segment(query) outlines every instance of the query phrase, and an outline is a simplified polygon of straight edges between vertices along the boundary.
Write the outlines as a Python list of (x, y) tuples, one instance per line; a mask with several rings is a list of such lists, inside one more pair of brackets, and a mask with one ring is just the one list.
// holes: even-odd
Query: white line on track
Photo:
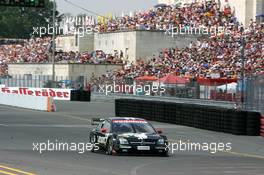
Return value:
[[(260, 155), (251, 154), (238, 152), (230, 151), (218, 151), (220, 152), (234, 155), (242, 157), (247, 157), (251, 158), (264, 159), (264, 156)], [(181, 140), (177, 140), (169, 139), (170, 142), (178, 142)], [(191, 140), (189, 139), (188, 139), (189, 141)], [(184, 141), (183, 142), (184, 144)]]
[(11, 127), (39, 127), (54, 128), (90, 128), (93, 126), (89, 125), (63, 125), (57, 124), (59, 125), (54, 124), (48, 125), (50, 124), (46, 125), (48, 124), (44, 125), (36, 124), (10, 124), (8, 125), (0, 124), (0, 126)]
[(0, 126), (8, 127), (8, 125), (4, 124), (0, 124)]

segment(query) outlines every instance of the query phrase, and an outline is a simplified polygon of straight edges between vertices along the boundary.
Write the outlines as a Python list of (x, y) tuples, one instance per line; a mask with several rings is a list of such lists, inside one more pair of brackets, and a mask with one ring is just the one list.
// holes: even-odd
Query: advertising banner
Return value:
[(17, 94), (33, 96), (47, 97), (51, 97), (55, 100), (70, 100), (71, 93), (71, 89), (65, 89), (47, 88), (34, 88), (16, 87), (0, 87), (0, 92), (5, 93), (13, 94)]

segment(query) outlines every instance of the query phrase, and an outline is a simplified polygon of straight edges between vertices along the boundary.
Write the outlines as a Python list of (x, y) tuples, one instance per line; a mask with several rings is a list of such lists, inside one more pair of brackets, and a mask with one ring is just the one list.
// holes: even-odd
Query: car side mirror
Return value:
[(156, 129), (156, 131), (158, 134), (162, 134), (164, 132), (160, 129)]
[(102, 133), (107, 133), (107, 129), (105, 128), (101, 128), (100, 131)]

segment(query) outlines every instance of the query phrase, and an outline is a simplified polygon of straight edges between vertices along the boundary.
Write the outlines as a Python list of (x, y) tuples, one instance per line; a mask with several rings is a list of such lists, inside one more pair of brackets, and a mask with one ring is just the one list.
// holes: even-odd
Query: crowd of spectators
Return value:
[[(92, 83), (97, 84), (104, 82), (114, 81), (120, 83), (124, 82), (125, 78), (135, 78), (141, 76), (147, 75), (159, 77), (163, 77), (169, 73), (174, 73), (179, 76), (192, 77), (204, 77), (211, 78), (215, 77), (228, 78), (240, 78), (242, 74), (243, 59), (244, 61), (245, 75), (247, 76), (259, 74), (264, 74), (264, 26), (253, 22), (246, 30), (237, 29), (233, 29), (229, 35), (220, 35), (208, 38), (204, 38), (190, 44), (190, 46), (182, 49), (174, 48), (165, 49), (157, 55), (153, 55), (148, 61), (138, 60), (134, 63), (128, 63), (124, 65), (122, 70), (112, 72), (108, 72), (98, 79), (92, 79)], [(244, 60), (242, 57), (242, 51), (244, 47)]]
[[(176, 48), (169, 48), (162, 50), (159, 54), (147, 59), (139, 59), (135, 62), (125, 62), (123, 69), (112, 72), (108, 72), (100, 78), (92, 77), (92, 83), (97, 83), (111, 81), (122, 82), (126, 78), (133, 78), (145, 75), (152, 75), (158, 77), (162, 77), (169, 73), (173, 72), (180, 76), (201, 77), (211, 77), (218, 74), (220, 77), (235, 78), (241, 75), (243, 60), (246, 74), (262, 74), (264, 67), (264, 30), (263, 25), (257, 24), (252, 21), (249, 27), (245, 29), (242, 25), (238, 23), (231, 10), (228, 5), (222, 7), (214, 0), (204, 3), (193, 3), (182, 7), (170, 6), (157, 6), (147, 11), (135, 13), (134, 15), (127, 15), (114, 20), (112, 19), (105, 23), (98, 23), (97, 26), (103, 32), (122, 30), (166, 30), (172, 26), (177, 27), (198, 27), (216, 28), (221, 26), (228, 29), (228, 33), (223, 33), (209, 37), (201, 38), (196, 42), (191, 43), (190, 46), (182, 49)], [(31, 39), (23, 44), (0, 45), (0, 74), (6, 73), (6, 63), (35, 62), (39, 63), (48, 62), (50, 57), (51, 38), (37, 38)], [(55, 62), (91, 63), (98, 64), (105, 63), (123, 63), (124, 56), (122, 51), (112, 54), (107, 54), (102, 51), (98, 50), (91, 53), (65, 52), (56, 53)], [(245, 59), (242, 59), (243, 41), (241, 40), (245, 40)]]
[(165, 49), (157, 55), (153, 55), (153, 58), (149, 58), (148, 61), (143, 61), (147, 59), (139, 59), (134, 63), (127, 63), (122, 70), (107, 73), (97, 79), (93, 78), (91, 81), (97, 84), (110, 81), (123, 82), (125, 78), (134, 78), (145, 75), (152, 75), (158, 77), (162, 77), (169, 73), (174, 72), (178, 75), (192, 77), (217, 77), (238, 78), (241, 74), (243, 63), (241, 55), (243, 48), (243, 37), (246, 43), (245, 46), (244, 65), (246, 74), (258, 74), (263, 73), (264, 59), (264, 31), (263, 26), (257, 24), (252, 21), (250, 26), (246, 29), (239, 23), (234, 15), (234, 12), (227, 3), (222, 5), (217, 1), (213, 0), (201, 3), (199, 2), (188, 4), (182, 7), (172, 6), (159, 6), (144, 12), (139, 12), (132, 15), (127, 15), (115, 20), (111, 20), (106, 24), (103, 23), (99, 24), (100, 32), (105, 32), (121, 30), (167, 30), (172, 27), (180, 27), (199, 28), (204, 27), (208, 29), (223, 27), (225, 28), (225, 33), (221, 33), (217, 35), (213, 35), (209, 38), (204, 38), (200, 39), (196, 42), (191, 43), (189, 47), (183, 49), (175, 48), (171, 48)]
[(5, 43), (1, 45), (0, 46), (0, 75), (3, 74), (7, 74), (7, 64), (10, 63), (25, 63), (23, 62), (32, 63), (40, 63), (47, 62), (49, 57), (48, 56), (48, 52), (51, 39), (49, 38), (34, 38), (30, 39), (30, 40), (19, 43)]
[(60, 52), (56, 53), (56, 58), (55, 56), (56, 62), (81, 63), (100, 64), (122, 64), (123, 62), (123, 55), (121, 50), (120, 53), (116, 52), (115, 54), (107, 54), (105, 53), (101, 50), (97, 50), (90, 53), (88, 52), (81, 53), (77, 52)]
[(222, 26), (227, 27), (230, 22), (235, 23), (237, 22), (235, 17), (232, 14), (231, 8), (227, 5), (222, 5), (215, 1), (217, 0), (212, 0), (204, 3), (200, 2), (191, 3), (186, 5), (182, 7), (169, 5), (158, 5), (149, 10), (141, 12), (136, 12), (132, 15), (127, 15), (114, 19), (108, 20), (104, 20), (107, 22), (102, 22), (98, 24), (99, 32), (106, 32), (122, 30), (168, 30), (171, 26), (178, 27), (190, 27), (194, 28), (205, 27), (209, 28)]
[[(10, 63), (47, 63), (52, 61), (52, 44), (50, 36), (45, 38), (34, 38), (16, 43), (18, 42), (3, 42), (0, 46), (0, 75), (4, 75), (8, 74), (7, 69), (7, 64)], [(115, 54), (105, 54), (102, 50), (97, 50), (90, 53), (86, 52), (82, 53), (74, 52), (55, 52), (55, 62), (60, 63), (83, 63), (100, 64), (104, 63), (113, 64), (119, 64), (123, 63), (122, 58), (123, 60), (123, 51), (115, 52)]]

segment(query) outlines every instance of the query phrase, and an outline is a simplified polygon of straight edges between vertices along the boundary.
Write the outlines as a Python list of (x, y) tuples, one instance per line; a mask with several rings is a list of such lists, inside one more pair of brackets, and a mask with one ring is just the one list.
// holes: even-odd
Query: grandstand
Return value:
[[(234, 12), (236, 17), (237, 17), (240, 22), (247, 26), (251, 24), (250, 23), (251, 19), (255, 21), (255, 20), (259, 22), (264, 22), (264, 15), (263, 17), (264, 11), (264, 1), (262, 0), (219, 0), (218, 2), (222, 3), (221, 4), (221, 8), (230, 7)], [(177, 4), (181, 5), (188, 4), (195, 2), (200, 2), (209, 1), (211, 0), (159, 0), (158, 2), (161, 4), (166, 4), (173, 5)]]
[[(212, 82), (217, 82), (216, 79), (226, 79), (220, 82), (241, 82), (244, 76), (248, 78), (264, 74), (264, 25), (253, 21), (252, 20), (247, 28), (239, 22), (230, 7), (225, 8), (221, 8), (216, 1), (209, 1), (205, 3), (196, 2), (179, 7), (171, 5), (158, 5), (146, 11), (136, 12), (132, 15), (127, 15), (110, 20), (105, 23), (100, 22), (87, 27), (92, 27), (93, 33), (91, 36), (82, 38), (82, 40), (74, 35), (57, 38), (58, 46), (55, 58), (56, 66), (69, 65), (65, 70), (76, 70), (59, 74), (59, 70), (55, 71), (58, 75), (79, 76), (87, 77), (85, 82), (97, 86), (103, 83), (131, 84), (136, 79), (143, 76), (151, 76), (159, 79), (171, 75), (194, 79), (207, 79), (205, 82), (212, 79)], [(11, 73), (14, 78), (16, 73), (22, 75), (35, 75), (38, 71), (39, 75), (50, 74), (50, 70), (45, 72), (51, 64), (51, 38), (47, 37), (43, 38), (33, 38), (21, 44), (5, 44), (0, 46), (0, 56), (1, 74), (6, 75)], [(212, 33), (199, 37), (192, 35), (188, 36), (174, 35), (175, 38), (165, 35), (171, 26), (184, 28), (197, 27), (201, 27), (209, 29), (223, 27), (222, 32)], [(219, 98), (220, 99), (237, 99), (236, 95), (241, 99), (241, 90), (229, 97)], [(204, 98), (211, 98), (211, 87), (207, 92), (205, 87)], [(105, 64), (108, 65), (117, 65), (110, 69), (103, 68)], [(38, 64), (44, 64), (42, 70), (38, 69)], [(104, 71), (96, 71), (93, 67), (99, 68)], [(196, 86), (194, 89), (184, 89), (184, 91), (195, 90)], [(12, 64), (10, 67), (9, 73), (7, 64)], [(201, 91), (203, 87), (199, 87), (197, 92)], [(199, 94), (194, 97), (202, 97)], [(219, 94), (213, 94), (218, 98)], [(33, 68), (36, 63), (37, 69)], [(16, 66), (20, 67), (18, 72)], [(242, 82), (242, 90), (244, 85)]]
[[(135, 77), (142, 75), (147, 70), (148, 74), (156, 75), (161, 70), (161, 76), (165, 76), (168, 73), (176, 71), (178, 75), (191, 76), (197, 76), (210, 77), (210, 74), (217, 73), (224, 77), (237, 77), (241, 72), (241, 68), (242, 60), (240, 59), (241, 43), (242, 38), (246, 38), (246, 68), (247, 74), (261, 74), (263, 71), (263, 60), (261, 59), (263, 55), (263, 26), (252, 21), (250, 25), (246, 30), (241, 26), (231, 12), (220, 8), (216, 2), (211, 1), (204, 4), (198, 3), (194, 3), (180, 8), (171, 6), (166, 6), (156, 7), (148, 11), (135, 13), (134, 16), (126, 16), (118, 18), (114, 20), (110, 20), (107, 25), (99, 23), (94, 27), (100, 31), (100, 36), (104, 36), (105, 32), (142, 30), (147, 32), (158, 31), (165, 31), (172, 25), (176, 26), (195, 27), (203, 26), (210, 28), (217, 26), (222, 26), (230, 34), (223, 33), (220, 35), (212, 35), (208, 38), (204, 39), (200, 39), (196, 42), (190, 42), (182, 47), (184, 48), (179, 47), (179, 44), (172, 47), (164, 44), (164, 51), (159, 45), (160, 51), (156, 54), (149, 58), (147, 62), (135, 63), (135, 59), (133, 64), (129, 63), (124, 67), (131, 67), (130, 72), (124, 71)], [(4, 45), (0, 46), (1, 74), (7, 74), (6, 63), (42, 63), (49, 62), (51, 43), (50, 38), (43, 39), (38, 38), (31, 39), (23, 45)], [(81, 58), (82, 53), (74, 52), (58, 53), (56, 57), (56, 61), (83, 62)], [(155, 45), (159, 44), (157, 40), (148, 42), (154, 44), (148, 48), (153, 49), (151, 53), (157, 52)], [(110, 36), (104, 38), (98, 38), (95, 43), (106, 43)], [(98, 45), (94, 47), (97, 51), (103, 48), (110, 52), (109, 48)], [(135, 55), (136, 59), (147, 60), (141, 57), (146, 55), (139, 55)], [(128, 45), (121, 53), (123, 58), (127, 48), (131, 50)], [(143, 42), (142, 45), (136, 47), (146, 49)], [(146, 41), (148, 39), (141, 38), (142, 41)], [(145, 38), (153, 38), (153, 36), (149, 36)], [(108, 47), (114, 44), (110, 42)], [(115, 41), (114, 43), (118, 43), (120, 41)], [(135, 42), (136, 45), (141, 43)], [(122, 63), (126, 63), (123, 59)], [(117, 49), (112, 48), (112, 51)], [(159, 67), (157, 70), (155, 67)]]

